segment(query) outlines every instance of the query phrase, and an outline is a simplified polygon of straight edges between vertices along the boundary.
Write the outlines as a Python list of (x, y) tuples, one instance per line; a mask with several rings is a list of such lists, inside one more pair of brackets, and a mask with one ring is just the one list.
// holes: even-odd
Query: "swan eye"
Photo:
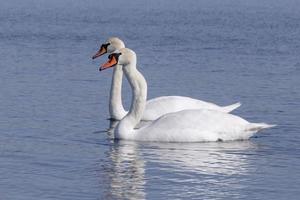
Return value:
[(121, 53), (113, 53), (109, 55), (108, 58), (108, 59), (112, 59), (112, 57), (115, 57), (116, 60), (118, 60), (119, 56), (123, 54)]
[(114, 53), (114, 57), (118, 60), (120, 55), (122, 55), (122, 53)]
[(118, 53), (113, 53), (108, 56), (109, 60), (112, 56), (118, 57)]
[(105, 43), (107, 44), (102, 44), (100, 49), (104, 48), (106, 51), (107, 49), (110, 44), (111, 43)]

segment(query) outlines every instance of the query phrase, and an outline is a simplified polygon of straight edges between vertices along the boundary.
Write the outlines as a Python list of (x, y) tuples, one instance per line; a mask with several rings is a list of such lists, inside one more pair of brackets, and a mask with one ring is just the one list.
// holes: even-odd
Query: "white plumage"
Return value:
[[(189, 109), (210, 109), (228, 113), (237, 108), (242, 104), (238, 103), (223, 107), (212, 103), (188, 97), (180, 96), (164, 96), (151, 99), (146, 102), (146, 107), (141, 120), (154, 120), (165, 114), (179, 111)], [(121, 93), (122, 87), (122, 79), (123, 75), (122, 66), (118, 65), (114, 68), (111, 86), (110, 97), (109, 111), (112, 119), (121, 120), (127, 113), (123, 106), (122, 101)], [(118, 38), (114, 37), (110, 38), (103, 44), (108, 44), (106, 52), (111, 53), (119, 50), (126, 47), (125, 46), (124, 42)]]
[(132, 88), (133, 94), (132, 104), (130, 110), (117, 126), (114, 132), (115, 138), (119, 139), (143, 141), (177, 142), (190, 142), (213, 141), (243, 140), (248, 139), (259, 130), (274, 126), (263, 123), (251, 123), (237, 116), (216, 110), (204, 109), (191, 109), (165, 114), (154, 121), (139, 129), (133, 129), (140, 121), (144, 115), (144, 111), (146, 107), (147, 88), (147, 84), (143, 76), (136, 68), (136, 55), (131, 49), (124, 48), (119, 51), (121, 53), (117, 60), (117, 64), (122, 65), (126, 76)]

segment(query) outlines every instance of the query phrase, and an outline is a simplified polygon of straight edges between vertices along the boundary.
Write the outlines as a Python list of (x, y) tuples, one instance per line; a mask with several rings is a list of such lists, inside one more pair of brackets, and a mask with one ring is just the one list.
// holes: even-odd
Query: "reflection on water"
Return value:
[(109, 166), (105, 166), (107, 174), (105, 174), (106, 178), (103, 183), (108, 184), (106, 186), (107, 190), (105, 194), (105, 198), (129, 199), (145, 199), (145, 185), (146, 181), (145, 176), (145, 163), (143, 159), (139, 156), (139, 152), (137, 149), (137, 144), (128, 145), (120, 143), (116, 143), (111, 145), (110, 152), (106, 152), (110, 155), (107, 156), (111, 159), (107, 164)]
[[(293, 0), (281, 1), (236, 1), (232, 0), (216, 1), (180, 1), (168, 0), (146, 1), (102, 1), (94, 0), (84, 1), (64, 0), (40, 1), (0, 0), (0, 84), (0, 200), (40, 199), (79, 200), (102, 199), (290, 199), (299, 199), (300, 171), (299, 147), (300, 85), (300, 1)], [(107, 128), (108, 102), (112, 71), (98, 72), (98, 66), (106, 60), (106, 56), (93, 61), (89, 58), (103, 41), (111, 36), (117, 36), (123, 39), (129, 47), (135, 50), (138, 56), (138, 66), (148, 82), (148, 92), (149, 98), (167, 95), (183, 95), (224, 105), (240, 100), (244, 105), (234, 113), (251, 121), (263, 121), (278, 124), (277, 128), (264, 131), (249, 142), (175, 144), (120, 142), (110, 141), (102, 131)], [(129, 109), (131, 94), (130, 86), (124, 77), (122, 93), (125, 108)], [(122, 7), (113, 17), (110, 12), (117, 7)]]
[(212, 175), (221, 174), (226, 175), (239, 174), (243, 174), (247, 173), (247, 154), (235, 153), (233, 151), (244, 152), (250, 148), (254, 148), (255, 146), (252, 142), (248, 141), (241, 141), (237, 142), (222, 142), (214, 143), (216, 142), (200, 143), (184, 143), (180, 144), (176, 143), (167, 143), (151, 144), (151, 155), (153, 159), (157, 159), (161, 163), (168, 164), (180, 170), (185, 171), (192, 171), (198, 174)]
[[(226, 196), (226, 188), (231, 187), (235, 187), (235, 194), (227, 194), (230, 196), (241, 197), (238, 192), (239, 188), (243, 188), (240, 178), (248, 173), (250, 160), (247, 152), (257, 149), (256, 145), (250, 141), (229, 142), (195, 143), (153, 143), (129, 141), (111, 141), (111, 147), (106, 153), (110, 161), (105, 163), (100, 171), (105, 171), (105, 180), (102, 184), (106, 184), (106, 198), (129, 199), (143, 199), (147, 198), (147, 191), (148, 187), (157, 187), (151, 189), (162, 190), (167, 197), (178, 197), (183, 198), (213, 195), (216, 197)], [(147, 175), (147, 172), (152, 175), (150, 179)], [(167, 180), (162, 180), (163, 176)], [(177, 190), (177, 194), (173, 193)]]

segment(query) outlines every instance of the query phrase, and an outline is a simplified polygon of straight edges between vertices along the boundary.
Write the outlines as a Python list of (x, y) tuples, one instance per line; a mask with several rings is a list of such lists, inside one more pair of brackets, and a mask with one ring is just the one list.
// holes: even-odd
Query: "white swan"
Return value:
[[(167, 113), (175, 112), (188, 109), (210, 109), (228, 113), (237, 108), (242, 104), (236, 103), (228, 106), (222, 107), (215, 104), (195, 99), (189, 97), (179, 96), (164, 96), (156, 98), (147, 101), (145, 110), (141, 120), (154, 120)], [(114, 69), (111, 87), (109, 105), (109, 109), (110, 115), (112, 119), (121, 120), (125, 116), (127, 112), (124, 108), (122, 104), (121, 92), (122, 88), (122, 77), (123, 75), (122, 66), (116, 65)], [(123, 41), (115, 37), (113, 37), (108, 39), (106, 43), (102, 44), (99, 50), (92, 58), (94, 59), (106, 53), (111, 53), (115, 51), (120, 49), (125, 48)]]
[(274, 126), (263, 123), (251, 123), (237, 116), (219, 111), (200, 109), (187, 110), (166, 114), (145, 126), (139, 129), (133, 129), (141, 120), (146, 106), (147, 90), (147, 84), (143, 76), (136, 68), (136, 54), (131, 50), (123, 47), (119, 52), (111, 54), (108, 61), (100, 67), (100, 71), (118, 64), (123, 66), (123, 70), (132, 88), (133, 94), (132, 102), (130, 110), (117, 126), (114, 132), (115, 138), (127, 140), (150, 141), (179, 142), (189, 142), (212, 141), (240, 140), (249, 139), (253, 134), (262, 129)]

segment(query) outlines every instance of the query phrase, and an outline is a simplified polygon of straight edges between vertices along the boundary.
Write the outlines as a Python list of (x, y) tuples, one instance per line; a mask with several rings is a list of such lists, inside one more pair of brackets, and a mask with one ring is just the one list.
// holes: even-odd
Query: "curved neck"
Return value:
[(147, 85), (146, 81), (143, 76), (136, 68), (136, 62), (131, 62), (131, 63), (127, 65), (133, 65), (131, 66), (123, 66), (123, 69), (132, 89), (132, 100), (130, 109), (128, 113), (121, 121), (119, 125), (119, 134), (125, 134), (130, 132), (133, 131), (134, 127), (139, 123), (142, 117), (145, 108), (147, 96)]
[(122, 66), (118, 65), (114, 67), (113, 75), (111, 85), (110, 97), (109, 104), (109, 110), (111, 118), (120, 120), (121, 119), (125, 116), (126, 112), (122, 104), (122, 91), (121, 93), (122, 87), (122, 79), (123, 75)]

